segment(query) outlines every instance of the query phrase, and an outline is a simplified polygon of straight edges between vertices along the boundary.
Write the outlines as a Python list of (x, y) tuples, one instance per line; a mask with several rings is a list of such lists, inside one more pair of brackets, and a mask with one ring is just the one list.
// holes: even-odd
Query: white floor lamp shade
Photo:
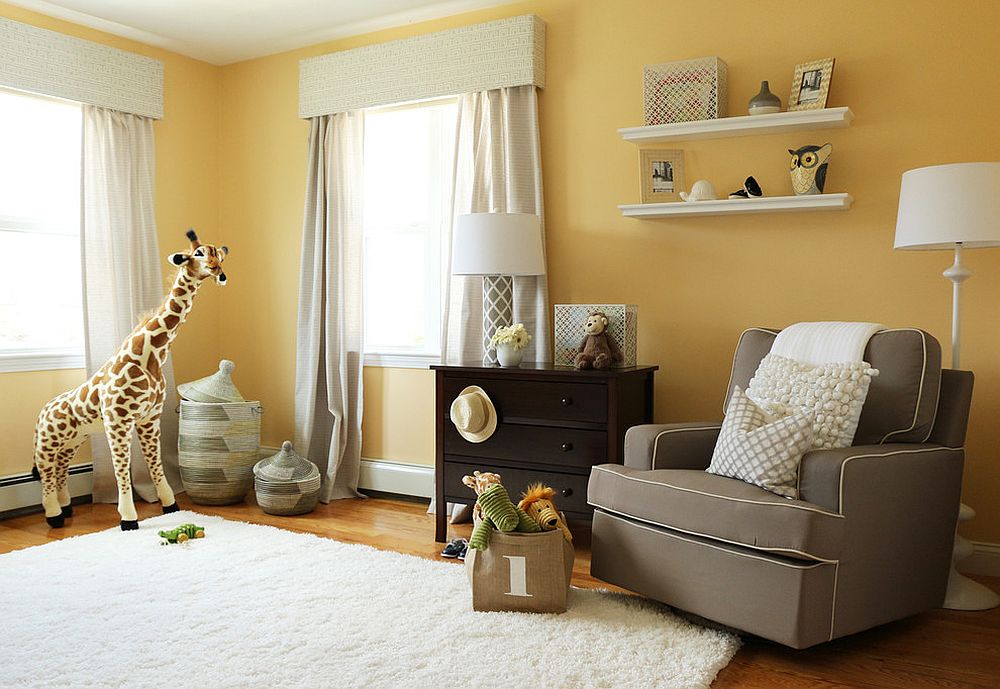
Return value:
[[(894, 248), (908, 250), (954, 250), (954, 264), (942, 273), (953, 285), (952, 326), (952, 367), (958, 369), (960, 365), (961, 323), (961, 284), (973, 274), (962, 262), (962, 249), (1000, 246), (1000, 162), (950, 164), (919, 168), (904, 173), (902, 178)], [(944, 607), (961, 610), (981, 610), (996, 607), (1000, 602), (1000, 597), (984, 586), (958, 573), (953, 562), (971, 554), (972, 546), (967, 540), (956, 533), (952, 566)], [(963, 503), (960, 507), (960, 522), (974, 517), (974, 511)]]
[(532, 214), (500, 213), (475, 213), (458, 216), (454, 235), (452, 251), (452, 275), (483, 275), (483, 314), (484, 366), (497, 365), (496, 352), (489, 349), (489, 342), (497, 327), (511, 325), (513, 309), (513, 276), (540, 275), (546, 273), (539, 218)]

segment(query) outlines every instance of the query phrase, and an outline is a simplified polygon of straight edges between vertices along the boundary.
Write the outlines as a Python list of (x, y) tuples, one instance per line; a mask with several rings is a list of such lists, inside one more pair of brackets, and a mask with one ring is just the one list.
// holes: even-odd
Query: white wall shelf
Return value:
[(623, 128), (617, 130), (624, 140), (637, 144), (654, 144), (687, 140), (721, 138), (782, 133), (786, 132), (848, 127), (855, 115), (848, 106), (813, 110), (796, 111), (757, 115), (752, 115), (658, 125)]
[(678, 216), (715, 215), (810, 211), (843, 211), (849, 209), (853, 203), (853, 197), (847, 193), (828, 193), (815, 195), (768, 197), (745, 199), (723, 199), (706, 201), (635, 204), (618, 205), (624, 217), (655, 219)]

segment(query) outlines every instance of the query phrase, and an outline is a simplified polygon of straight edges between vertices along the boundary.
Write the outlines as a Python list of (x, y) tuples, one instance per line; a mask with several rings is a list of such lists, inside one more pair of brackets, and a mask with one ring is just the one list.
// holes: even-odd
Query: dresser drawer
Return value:
[(501, 423), (490, 438), (480, 443), (469, 442), (460, 435), (451, 422), (447, 422), (444, 435), (444, 454), (501, 459), (520, 463), (585, 468), (607, 462), (608, 448), (607, 432)]
[(518, 380), (506, 379), (450, 377), (445, 379), (444, 389), (446, 410), (464, 388), (470, 385), (477, 385), (485, 390), (496, 408), (500, 421), (515, 421), (519, 419), (592, 422), (601, 423), (607, 421), (607, 387), (603, 384)]
[(541, 482), (556, 490), (554, 501), (559, 509), (566, 512), (587, 513), (592, 511), (587, 502), (587, 483), (590, 476), (564, 474), (535, 470), (492, 467), (488, 464), (469, 464), (444, 461), (444, 489), (446, 500), (470, 503), (475, 502), (475, 492), (462, 483), (463, 476), (472, 475), (474, 471), (494, 471), (499, 474), (512, 500), (516, 504), (531, 483)]

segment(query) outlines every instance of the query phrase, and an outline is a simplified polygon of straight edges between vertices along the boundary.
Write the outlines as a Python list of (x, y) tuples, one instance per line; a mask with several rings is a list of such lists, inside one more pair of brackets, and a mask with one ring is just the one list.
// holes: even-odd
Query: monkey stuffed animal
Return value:
[(603, 312), (595, 311), (589, 315), (584, 328), (585, 334), (580, 344), (574, 363), (575, 369), (606, 369), (623, 360), (623, 355), (616, 341), (607, 330), (609, 322), (608, 317)]

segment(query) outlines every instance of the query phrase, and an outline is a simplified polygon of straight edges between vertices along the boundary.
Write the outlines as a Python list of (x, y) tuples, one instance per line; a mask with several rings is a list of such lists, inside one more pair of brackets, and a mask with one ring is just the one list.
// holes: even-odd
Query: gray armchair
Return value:
[[(881, 372), (872, 382), (852, 448), (808, 451), (800, 463), (799, 498), (791, 501), (745, 482), (706, 473), (721, 423), (690, 423), (635, 426), (625, 436), (625, 465), (593, 466), (587, 499), (595, 507), (591, 569), (593, 576), (695, 614), (796, 648), (803, 648), (939, 606), (944, 600), (960, 496), (965, 436), (973, 383), (971, 372), (942, 370), (940, 344), (928, 334), (916, 329), (882, 331), (870, 339), (864, 358)], [(728, 390), (746, 386), (764, 355), (769, 351), (777, 331), (751, 328), (740, 337)]]

